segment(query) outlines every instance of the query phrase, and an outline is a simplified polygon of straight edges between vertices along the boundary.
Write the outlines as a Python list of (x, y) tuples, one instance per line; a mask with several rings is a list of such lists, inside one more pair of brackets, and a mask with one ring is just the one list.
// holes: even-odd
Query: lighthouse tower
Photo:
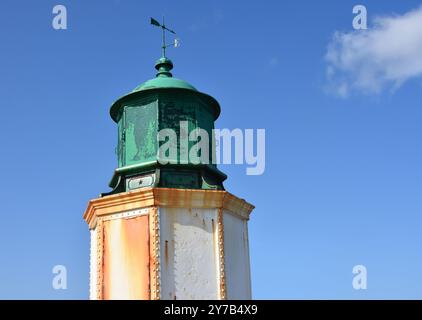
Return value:
[[(216, 167), (213, 135), (214, 122), (220, 114), (220, 104), (212, 97), (195, 89), (191, 84), (172, 76), (173, 62), (166, 57), (165, 53), (156, 63), (156, 77), (141, 84), (130, 93), (120, 98), (111, 106), (110, 113), (118, 128), (118, 143), (117, 150), (118, 164), (110, 183), (112, 191), (90, 201), (83, 217), (89, 226), (91, 236), (90, 253), (90, 299), (251, 299), (251, 289), (247, 222), (254, 206), (224, 190), (223, 181), (228, 177)], [(209, 150), (208, 161), (194, 161), (188, 156), (196, 146), (196, 142), (188, 140), (189, 134), (202, 129), (211, 137), (208, 142)], [(161, 133), (170, 131), (178, 134), (177, 139), (170, 141), (170, 136), (162, 138)], [(160, 151), (165, 143), (175, 151), (165, 155)]]

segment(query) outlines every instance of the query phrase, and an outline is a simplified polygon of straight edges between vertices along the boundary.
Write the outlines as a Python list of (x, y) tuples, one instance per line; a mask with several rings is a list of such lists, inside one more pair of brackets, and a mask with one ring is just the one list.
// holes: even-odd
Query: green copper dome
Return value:
[(137, 86), (133, 91), (117, 100), (112, 106), (110, 110), (110, 115), (114, 121), (118, 122), (119, 117), (119, 113), (124, 104), (132, 99), (150, 95), (160, 91), (175, 91), (184, 92), (188, 95), (197, 96), (214, 109), (214, 115), (216, 120), (220, 113), (220, 107), (217, 101), (212, 97), (197, 90), (194, 86), (183, 80), (173, 77), (171, 71), (173, 68), (173, 64), (171, 60), (166, 57), (162, 57), (155, 62), (155, 69), (157, 70), (156, 77), (145, 82)]
[(171, 77), (172, 78), (165, 78), (163, 78), (159, 77), (152, 79), (145, 82), (136, 87), (133, 91), (134, 92), (135, 92), (148, 89), (167, 88), (174, 88), (187, 89), (197, 91), (194, 87), (185, 81), (180, 79)]

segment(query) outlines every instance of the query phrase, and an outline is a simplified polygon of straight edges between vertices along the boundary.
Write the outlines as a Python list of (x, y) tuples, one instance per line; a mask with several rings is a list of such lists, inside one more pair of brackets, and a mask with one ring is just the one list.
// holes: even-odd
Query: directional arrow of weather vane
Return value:
[[(165, 57), (166, 48), (170, 45), (167, 45), (166, 43), (165, 36), (165, 32), (167, 31), (173, 34), (176, 34), (176, 32), (170, 29), (165, 26), (164, 17), (163, 18), (162, 23), (158, 22), (156, 19), (152, 18), (150, 18), (150, 24), (161, 28), (162, 30), (162, 47), (163, 57)], [(177, 38), (174, 43), (175, 48), (178, 44)]]

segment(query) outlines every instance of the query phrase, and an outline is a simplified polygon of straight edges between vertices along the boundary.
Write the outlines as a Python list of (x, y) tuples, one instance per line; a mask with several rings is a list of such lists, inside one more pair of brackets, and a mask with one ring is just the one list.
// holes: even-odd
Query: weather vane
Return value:
[(174, 31), (170, 29), (165, 26), (164, 17), (163, 18), (162, 23), (161, 25), (158, 21), (153, 18), (150, 19), (150, 24), (161, 28), (162, 30), (162, 53), (163, 57), (166, 57), (166, 48), (170, 46), (178, 47), (180, 44), (180, 42), (178, 38), (174, 39), (174, 42), (170, 44), (166, 44), (165, 32), (167, 31), (175, 35), (176, 35), (175, 31)]

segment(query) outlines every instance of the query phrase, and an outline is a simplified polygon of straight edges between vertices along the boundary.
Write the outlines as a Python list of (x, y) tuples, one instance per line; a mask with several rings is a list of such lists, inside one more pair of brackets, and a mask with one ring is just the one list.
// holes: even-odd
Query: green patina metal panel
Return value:
[(122, 167), (124, 164), (124, 116), (123, 114), (118, 123), (118, 139), (116, 153), (117, 151), (118, 163), (118, 167)]
[[(213, 135), (212, 129), (213, 129), (214, 118), (211, 110), (199, 102), (191, 99), (170, 99), (165, 98), (160, 99), (159, 116), (159, 129), (172, 129), (177, 133), (179, 141), (177, 145), (178, 163), (185, 163), (182, 161), (186, 160), (182, 155), (189, 155), (189, 151), (194, 152), (195, 148), (199, 139), (191, 141), (188, 138), (190, 133), (198, 128), (200, 128), (207, 131), (209, 139), (209, 158), (208, 163), (212, 163), (212, 150), (211, 146)], [(187, 132), (184, 131), (185, 127), (181, 127), (181, 122), (187, 122)], [(181, 141), (186, 136), (188, 140), (187, 143), (182, 143)]]
[[(184, 100), (168, 99), (160, 99), (159, 129), (170, 129), (174, 130), (178, 137), (177, 150), (178, 163), (187, 163), (184, 161), (189, 159), (182, 155), (188, 155), (190, 149), (195, 142), (188, 142), (187, 149), (185, 143), (180, 143), (183, 138), (188, 136), (191, 131), (197, 127), (195, 115), (195, 105)], [(183, 121), (187, 122), (187, 133), (181, 125), (180, 125)]]
[(203, 104), (198, 104), (196, 108), (196, 112), (197, 126), (202, 129), (206, 131), (208, 134), (209, 139), (208, 146), (209, 154), (208, 159), (208, 163), (214, 165), (212, 166), (217, 166), (214, 164), (212, 164), (212, 154), (214, 150), (213, 151), (212, 144), (212, 140), (215, 138), (213, 133), (214, 125), (214, 120), (213, 116), (212, 111), (209, 107)]
[(166, 187), (173, 188), (184, 188), (195, 189), (200, 188), (198, 173), (194, 171), (177, 170), (164, 170), (161, 174), (161, 185)]
[(126, 166), (139, 163), (151, 161), (156, 159), (157, 151), (157, 101), (144, 105), (131, 105), (125, 106), (123, 110), (121, 140), (123, 145), (121, 151), (121, 158), (122, 166)]

